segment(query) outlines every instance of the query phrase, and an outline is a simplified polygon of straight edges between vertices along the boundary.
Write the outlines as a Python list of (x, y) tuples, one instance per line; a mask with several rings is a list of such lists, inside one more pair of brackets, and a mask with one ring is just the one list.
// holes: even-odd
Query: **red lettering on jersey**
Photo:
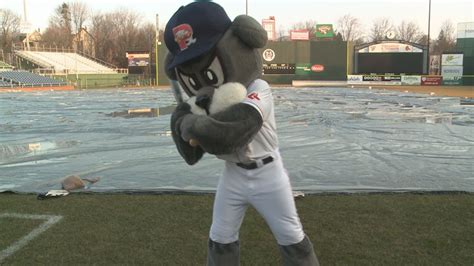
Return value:
[(247, 96), (249, 99), (257, 100), (260, 100), (259, 96), (258, 98), (258, 93), (254, 92), (250, 94)]

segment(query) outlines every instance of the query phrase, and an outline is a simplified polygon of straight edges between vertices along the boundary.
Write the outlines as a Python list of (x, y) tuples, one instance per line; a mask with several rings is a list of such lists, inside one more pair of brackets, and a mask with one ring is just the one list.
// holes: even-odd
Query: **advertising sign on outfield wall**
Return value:
[(429, 71), (429, 75), (438, 75), (440, 74), (441, 58), (439, 55), (430, 55)]
[(290, 30), (290, 39), (293, 40), (309, 40), (310, 32), (307, 30)]
[(332, 38), (334, 37), (334, 33), (332, 24), (317, 24), (316, 26), (315, 37), (320, 38)]
[(463, 66), (457, 66), (445, 65), (442, 67), (441, 74), (444, 77), (442, 78), (449, 77), (462, 77), (463, 75)]
[(462, 66), (463, 64), (463, 54), (442, 54), (442, 56), (441, 60), (442, 66)]
[(271, 49), (266, 49), (262, 54), (263, 59), (268, 62), (270, 62), (274, 60), (276, 55), (275, 51)]
[(290, 64), (281, 63), (277, 64), (263, 64), (263, 74), (266, 75), (272, 74), (285, 75), (290, 75), (295, 74), (295, 64)]
[(297, 64), (296, 65), (296, 70), (295, 74), (300, 75), (309, 75), (312, 73), (320, 73), (325, 71), (325, 66), (321, 64), (300, 63), (299, 63)]
[(458, 23), (457, 32), (457, 37), (458, 39), (465, 38), (474, 38), (474, 22), (466, 22), (462, 23)]
[(362, 76), (363, 84), (380, 85), (401, 85), (401, 77), (399, 76), (389, 76), (391, 75), (386, 76), (366, 75)]
[(443, 77), (442, 85), (462, 85), (462, 76), (453, 76), (451, 77)]
[(407, 44), (396, 42), (383, 42), (385, 43), (381, 43), (368, 46), (357, 51), (360, 53), (420, 53), (424, 52), (420, 48)]
[(421, 79), (421, 85), (424, 86), (438, 86), (442, 84), (442, 77), (438, 76), (423, 76)]
[(464, 57), (463, 54), (442, 54), (441, 61), (442, 65), (441, 66), (441, 74), (443, 78), (443, 85), (462, 85), (463, 67), (463, 61)]
[(361, 75), (348, 75), (347, 78), (347, 83), (350, 84), (363, 84), (363, 76)]
[(463, 67), (464, 66), (454, 66), (446, 65), (448, 66), (443, 66), (442, 69), (441, 73), (443, 77), (443, 85), (462, 85)]
[(128, 60), (128, 66), (131, 67), (137, 67), (137, 66), (141, 67), (145, 67), (149, 65), (150, 59), (150, 55), (148, 51), (138, 51), (134, 52), (126, 52), (126, 56)]
[(401, 84), (404, 85), (421, 85), (421, 76), (401, 76)]

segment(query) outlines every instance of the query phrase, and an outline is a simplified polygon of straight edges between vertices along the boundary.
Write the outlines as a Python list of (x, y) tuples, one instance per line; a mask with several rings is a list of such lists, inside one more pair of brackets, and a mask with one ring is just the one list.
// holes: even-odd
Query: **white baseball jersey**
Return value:
[(257, 79), (251, 83), (247, 89), (247, 95), (242, 103), (251, 105), (253, 107), (259, 112), (263, 120), (263, 124), (261, 128), (254, 137), (252, 141), (246, 146), (231, 154), (219, 155), (216, 157), (227, 161), (237, 163), (239, 162), (246, 163), (264, 158), (274, 153), (278, 146), (278, 142), (276, 130), (276, 126), (274, 112), (273, 99), (269, 84), (265, 80)]

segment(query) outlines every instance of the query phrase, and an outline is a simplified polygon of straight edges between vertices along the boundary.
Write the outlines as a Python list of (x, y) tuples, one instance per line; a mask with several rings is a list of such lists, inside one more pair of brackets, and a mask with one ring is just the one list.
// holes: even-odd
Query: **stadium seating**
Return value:
[(15, 86), (17, 85), (10, 82), (6, 81), (0, 79), (0, 88), (11, 87)]
[(37, 87), (46, 86), (57, 86), (66, 85), (66, 82), (60, 81), (50, 78), (38, 75), (25, 71), (5, 71), (0, 73), (0, 82), (1, 80), (0, 87), (11, 87), (12, 85), (19, 86), (39, 86)]
[(10, 65), (2, 61), (0, 61), (0, 71), (10, 70), (14, 68)]
[(18, 50), (16, 54), (34, 63), (39, 65), (44, 68), (54, 69), (56, 73), (82, 74), (103, 73), (116, 73), (114, 69), (101, 64), (97, 62), (86, 57), (80, 55), (76, 53), (64, 52), (50, 52), (28, 51), (24, 51)]

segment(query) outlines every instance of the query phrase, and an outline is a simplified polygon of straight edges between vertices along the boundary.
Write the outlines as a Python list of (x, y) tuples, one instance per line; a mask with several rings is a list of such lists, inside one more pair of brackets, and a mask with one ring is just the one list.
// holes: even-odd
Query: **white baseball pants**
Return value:
[(301, 223), (296, 210), (290, 182), (286, 171), (283, 166), (279, 152), (277, 150), (272, 156), (275, 160), (254, 170), (247, 170), (242, 168), (231, 162), (226, 162), (225, 169), (222, 177), (220, 178), (215, 199), (213, 213), (213, 219), (210, 233), (210, 237), (213, 241), (224, 244), (235, 242), (239, 239), (239, 231), (248, 205), (251, 204), (263, 217), (269, 226), (279, 245), (285, 246), (301, 242), (305, 236)]

